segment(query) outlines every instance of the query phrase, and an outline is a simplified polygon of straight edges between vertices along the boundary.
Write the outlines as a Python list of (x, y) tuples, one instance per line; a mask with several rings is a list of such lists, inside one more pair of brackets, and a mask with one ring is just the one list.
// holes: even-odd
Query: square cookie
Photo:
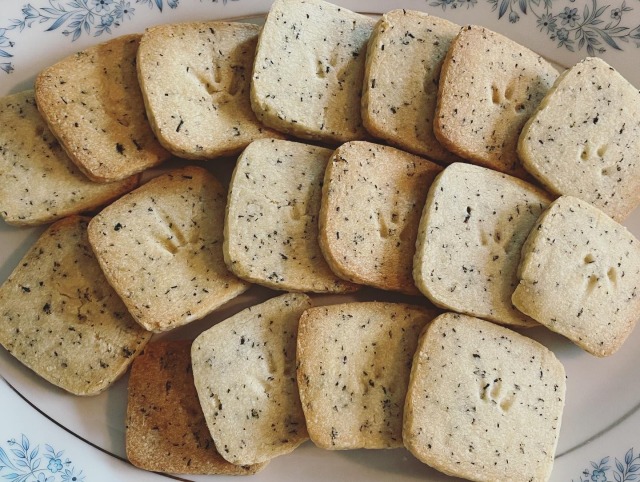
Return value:
[(516, 150), (519, 134), (525, 123), (553, 84), (558, 74), (554, 67), (534, 52), (499, 34), (478, 26), (465, 26), (453, 41), (442, 66), (434, 131), (437, 138), (447, 149), (472, 162), (499, 171), (522, 176), (526, 174), (519, 162)]
[(297, 373), (300, 396), (310, 438), (319, 447), (330, 450), (395, 448), (403, 446), (402, 435), (403, 409), (412, 361), (420, 332), (437, 314), (436, 310), (397, 303), (367, 302), (355, 302), (307, 309), (301, 317), (297, 345)]
[(604, 61), (598, 58), (586, 58), (562, 75), (524, 127), (519, 140), (518, 151), (524, 167), (548, 189), (555, 194), (575, 196), (592, 204), (617, 221), (622, 222), (640, 202), (640, 92)]
[(260, 121), (278, 130), (303, 138), (338, 143), (364, 138), (366, 134), (361, 118), (361, 101), (367, 45), (375, 20), (321, 0), (276, 0), (269, 11), (257, 46), (251, 89), (252, 108)]
[(126, 307), (104, 277), (87, 239), (87, 218), (71, 216), (55, 223), (42, 234), (0, 288), (0, 343), (17, 359), (47, 381), (76, 395), (95, 395), (106, 389), (122, 375), (151, 338), (151, 334), (138, 325), (128, 312)]
[(331, 157), (325, 173), (319, 223), (319, 240), (323, 255), (334, 272), (343, 278), (353, 282), (383, 289), (411, 294), (420, 294), (413, 281), (412, 270), (420, 214), (425, 202), (430, 185), (442, 168), (436, 164), (416, 156), (394, 148), (362, 141), (354, 141), (340, 146)]
[(417, 286), (433, 303), (444, 308), (504, 324), (531, 326), (537, 324), (513, 306), (511, 296), (518, 283), (517, 272), (522, 246), (538, 217), (552, 200), (543, 191), (519, 179), (483, 167), (454, 162), (436, 178), (430, 189), (420, 223), (416, 245), (413, 274)]
[(100, 212), (89, 224), (89, 239), (107, 279), (121, 297), (136, 320), (146, 329), (156, 332), (166, 331), (199, 319), (248, 289), (249, 284), (236, 278), (225, 266), (222, 252), (224, 213), (226, 202), (226, 190), (207, 170), (192, 166), (163, 174), (121, 198)]
[(238, 159), (231, 181), (225, 223), (224, 250), (225, 261), (232, 272), (242, 279), (278, 290), (318, 292), (353, 292), (357, 287), (334, 274), (322, 255), (318, 239), (318, 221), (325, 168), (332, 153), (329, 149), (283, 140), (257, 140), (250, 144)]
[(175, 341), (158, 341), (148, 344), (141, 355), (132, 364), (128, 382), (128, 397), (126, 427), (126, 456), (132, 464), (145, 470), (167, 473), (188, 474), (203, 474), (248, 475), (256, 473), (266, 465), (240, 466), (229, 463), (217, 452), (206, 423), (194, 384), (191, 363), (191, 340)]
[(564, 368), (551, 351), (537, 342), (504, 327), (480, 319), (446, 312), (431, 323), (421, 337), (413, 363), (404, 412), (403, 436), (406, 447), (421, 461), (449, 475), (482, 482), (509, 481), (543, 482), (548, 480), (552, 469), (565, 400), (566, 385)]
[(204, 160), (238, 153), (255, 138), (282, 136), (278, 133), (260, 124), (251, 108), (250, 97), (251, 74), (260, 27), (252, 24), (219, 22), (193, 22), (162, 25), (147, 29), (142, 37), (137, 56), (138, 77), (145, 103), (148, 117), (155, 134), (163, 146), (175, 155), (183, 158)]
[(511, 298), (516, 307), (550, 329), (565, 336), (590, 353), (600, 357), (611, 355), (619, 349), (633, 329), (640, 316), (640, 242), (625, 228), (585, 201), (569, 196), (563, 196), (550, 205), (537, 222), (523, 247), (522, 258), (518, 271), (519, 283)]
[(33, 90), (27, 90), (0, 99), (0, 202), (0, 214), (7, 223), (14, 225), (37, 225), (51, 222), (67, 216), (92, 210), (106, 204), (136, 187), (140, 176), (132, 176), (121, 181), (105, 184), (92, 182), (79, 170), (66, 154), (47, 126), (37, 109)]
[(35, 94), (38, 107), (47, 124), (70, 158), (89, 178), (97, 182), (108, 182), (120, 180), (159, 164), (171, 156), (157, 141), (147, 120), (142, 96), (137, 78), (136, 55), (141, 35), (133, 34), (118, 37), (70, 56), (43, 70), (35, 80)]
[(417, 11), (399, 10), (390, 11), (382, 16), (375, 26), (368, 45), (362, 105), (363, 124), (369, 133), (407, 151), (439, 161), (450, 163), (461, 159), (444, 148), (435, 137), (433, 128), (437, 99), (438, 86), (442, 64), (452, 40), (458, 33), (461, 27), (446, 20)]
[(303, 294), (285, 294), (244, 310), (212, 327), (198, 336), (192, 346), (192, 361), (194, 380), (206, 421), (218, 451), (225, 459), (234, 464), (257, 464), (291, 452), (308, 438), (296, 380), (296, 343), (299, 320), (303, 312), (312, 306), (310, 298)]

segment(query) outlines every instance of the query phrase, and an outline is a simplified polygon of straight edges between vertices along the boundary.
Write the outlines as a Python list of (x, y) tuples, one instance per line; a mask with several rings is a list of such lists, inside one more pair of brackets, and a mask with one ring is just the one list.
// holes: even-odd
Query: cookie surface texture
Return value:
[(438, 85), (442, 63), (451, 42), (462, 27), (448, 21), (422, 12), (407, 10), (393, 10), (383, 15), (376, 25), (368, 45), (362, 106), (362, 116), (365, 127), (373, 136), (384, 140), (395, 146), (430, 159), (449, 163), (461, 159), (445, 149), (435, 137), (433, 128), (437, 99)]
[(126, 307), (104, 277), (87, 240), (87, 218), (72, 216), (56, 222), (45, 231), (27, 253), (13, 272), (0, 288), (0, 343), (18, 360), (49, 382), (76, 395), (95, 395), (106, 389), (122, 375), (150, 339), (151, 334), (140, 327), (129, 314)]
[(36, 225), (55, 221), (63, 217), (92, 210), (110, 202), (138, 185), (139, 176), (133, 176), (122, 181), (106, 184), (99, 184), (89, 180), (68, 157), (48, 128), (37, 109), (33, 89), (0, 98), (0, 124), (4, 127), (0, 132), (0, 214), (7, 223), (15, 225)]
[(194, 378), (200, 402), (211, 434), (219, 452), (225, 459), (234, 464), (257, 464), (291, 452), (308, 438), (296, 380), (296, 343), (299, 319), (304, 310), (312, 307), (309, 297), (303, 294), (285, 294), (244, 310), (212, 327), (197, 337), (192, 346), (192, 362)]
[(589, 202), (617, 221), (622, 222), (640, 202), (640, 92), (603, 60), (596, 58), (587, 58), (564, 73), (558, 80), (524, 128), (520, 137), (518, 149), (524, 167), (548, 189), (553, 193), (574, 196)]
[(411, 364), (420, 333), (426, 324), (436, 316), (437, 310), (397, 303), (367, 302), (356, 302), (311, 308), (301, 316), (297, 350), (299, 391), (310, 438), (319, 447), (332, 450), (367, 448), (372, 449), (401, 447), (403, 411)]
[(143, 35), (138, 52), (137, 60), (138, 76), (149, 119), (154, 132), (163, 146), (175, 155), (183, 158), (204, 160), (238, 153), (254, 139), (265, 137), (281, 137), (281, 135), (259, 123), (250, 106), (250, 87), (252, 66), (260, 27), (252, 24), (219, 22), (196, 22), (161, 25), (147, 29)]
[(640, 316), (640, 242), (625, 228), (588, 203), (570, 196), (563, 196), (553, 203), (538, 221), (525, 243), (518, 272), (520, 281), (512, 297), (515, 306), (552, 330), (564, 335), (591, 354), (602, 357), (615, 353), (632, 331)]
[(303, 138), (338, 143), (364, 138), (366, 134), (361, 118), (361, 101), (367, 45), (375, 20), (321, 0), (277, 0), (272, 6), (264, 24), (256, 52), (251, 91), (252, 107), (259, 120), (271, 127)]
[(91, 221), (89, 228), (89, 239), (107, 279), (121, 297), (136, 320), (148, 330), (156, 332), (166, 331), (201, 318), (226, 302), (244, 292), (250, 286), (226, 270), (222, 251), (224, 215), (226, 200), (226, 190), (209, 172), (199, 167), (186, 167), (163, 174), (121, 198), (106, 208)]
[(453, 163), (436, 178), (430, 189), (420, 223), (414, 261), (414, 279), (419, 289), (435, 304), (444, 308), (504, 324), (530, 326), (537, 324), (512, 306), (511, 296), (518, 283), (517, 272), (522, 246), (538, 217), (551, 201), (544, 192), (529, 184), (514, 177), (471, 164)]
[(553, 84), (558, 74), (551, 64), (526, 48), (501, 35), (481, 27), (469, 26), (463, 28), (451, 45), (442, 67), (434, 131), (437, 138), (448, 149), (471, 162), (500, 171), (521, 176), (527, 175), (518, 160), (516, 149), (519, 135), (525, 123)]
[(225, 226), (224, 255), (229, 269), (242, 279), (275, 289), (291, 291), (326, 292), (346, 292), (355, 290), (356, 286), (340, 278), (331, 271), (321, 252), (318, 239), (318, 221), (325, 168), (332, 153), (329, 149), (284, 140), (258, 140), (249, 145), (238, 159), (230, 185)]
[(319, 224), (319, 241), (324, 256), (333, 271), (342, 277), (355, 283), (373, 286), (382, 289), (412, 294), (420, 294), (413, 281), (412, 270), (418, 226), (429, 187), (442, 168), (436, 164), (394, 148), (362, 141), (354, 141), (340, 146), (334, 153), (329, 161), (325, 174)]
[(470, 480), (483, 482), (506, 481), (548, 481), (552, 469), (565, 400), (565, 370), (553, 353), (542, 345), (509, 329), (480, 319), (446, 312), (428, 326), (421, 338), (413, 363), (404, 413), (403, 437), (406, 446), (419, 460), (447, 474)]
[(89, 178), (97, 182), (108, 182), (120, 180), (159, 164), (169, 158), (170, 154), (157, 141), (146, 118), (144, 104), (137, 78), (136, 57), (140, 35), (134, 34), (118, 37), (70, 56), (43, 70), (38, 76), (35, 83), (35, 94), (39, 110), (51, 130), (71, 159)]
[(193, 379), (191, 364), (191, 340), (174, 341), (155, 341), (147, 345), (144, 351), (132, 364), (128, 384), (128, 397), (126, 427), (126, 456), (133, 465), (146, 470), (166, 473), (187, 474), (205, 474), (248, 475), (258, 472), (265, 465), (241, 466), (231, 464), (219, 455), (211, 438), (198, 398)]

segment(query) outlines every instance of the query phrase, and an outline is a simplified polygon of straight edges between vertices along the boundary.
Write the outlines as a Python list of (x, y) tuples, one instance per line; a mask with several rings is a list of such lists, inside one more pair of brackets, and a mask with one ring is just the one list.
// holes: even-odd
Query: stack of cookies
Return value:
[[(377, 20), (319, 0), (275, 0), (262, 28), (244, 23), (200, 22), (159, 26), (90, 48), (43, 70), (32, 89), (0, 99), (0, 179), (0, 215), (15, 226), (52, 223), (0, 288), (0, 343), (21, 362), (53, 384), (76, 395), (99, 394), (130, 369), (125, 449), (131, 462), (142, 469), (171, 473), (248, 475), (264, 469), (272, 458), (290, 453), (307, 440), (326, 450), (406, 448), (419, 460), (447, 474), (478, 481), (513, 480), (546, 481), (550, 476), (565, 403), (565, 370), (552, 351), (527, 336), (526, 328), (544, 325), (598, 358), (614, 354), (629, 336), (640, 314), (640, 243), (621, 223), (640, 203), (640, 93), (601, 59), (587, 58), (560, 75), (552, 65), (521, 45), (479, 26), (459, 26), (417, 11), (394, 10)], [(197, 323), (254, 285), (270, 290), (268, 298), (209, 327)], [(234, 169), (226, 186), (207, 167), (231, 161)], [(201, 327), (195, 340), (170, 341), (186, 324)], [(174, 157), (202, 163), (149, 172)], [(341, 296), (329, 304), (322, 294)]]

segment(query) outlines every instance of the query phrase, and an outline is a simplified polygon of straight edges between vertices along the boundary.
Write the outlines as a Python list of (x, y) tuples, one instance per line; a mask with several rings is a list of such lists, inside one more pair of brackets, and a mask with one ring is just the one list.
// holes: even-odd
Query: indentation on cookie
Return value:
[(181, 248), (191, 243), (178, 223), (174, 222), (171, 215), (156, 207), (154, 210), (159, 225), (158, 230), (154, 235), (158, 244), (171, 254), (176, 254), (179, 250)]
[(321, 78), (324, 78), (333, 71), (334, 71), (337, 65), (338, 61), (338, 54), (335, 50), (328, 59), (326, 57), (322, 58), (318, 58), (316, 64), (316, 75)]
[(593, 254), (589, 253), (584, 258), (584, 263), (586, 264), (590, 264), (596, 261), (595, 256), (594, 258)]
[(588, 279), (587, 289), (587, 293), (590, 293), (597, 288), (599, 277), (594, 274), (592, 274)]
[(218, 101), (224, 100), (226, 96), (234, 97), (242, 86), (243, 66), (236, 66), (213, 64), (212, 68), (206, 73), (193, 73), (208, 93)]
[(515, 392), (505, 393), (502, 377), (498, 377), (488, 382), (484, 379), (480, 381), (480, 399), (487, 402), (495, 405), (504, 411), (508, 411), (513, 404), (515, 397)]
[(611, 267), (607, 272), (607, 276), (608, 278), (615, 287), (616, 283), (617, 285), (618, 275), (617, 271), (615, 267)]
[(397, 229), (398, 215), (392, 213), (391, 218), (388, 222), (385, 218), (385, 214), (379, 211), (377, 216), (380, 236), (384, 239), (392, 237), (396, 235)]
[(497, 85), (493, 84), (491, 88), (492, 90), (492, 100), (494, 104), (500, 104), (501, 102), (501, 98), (499, 89)]

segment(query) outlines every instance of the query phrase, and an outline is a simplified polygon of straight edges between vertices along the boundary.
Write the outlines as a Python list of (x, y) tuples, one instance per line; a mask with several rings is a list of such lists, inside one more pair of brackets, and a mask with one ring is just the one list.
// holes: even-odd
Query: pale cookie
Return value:
[(550, 191), (559, 195), (571, 195), (587, 201), (617, 221), (622, 222), (640, 202), (640, 92), (600, 58), (587, 58), (565, 72), (558, 80), (525, 126), (519, 139), (518, 150), (524, 167)]
[(240, 466), (229, 463), (217, 452), (206, 423), (194, 384), (191, 363), (191, 340), (178, 341), (160, 341), (150, 343), (132, 365), (128, 382), (128, 397), (126, 427), (126, 451), (128, 460), (137, 467), (150, 471), (183, 474), (205, 474), (248, 475), (256, 473), (266, 465)]
[(251, 100), (253, 109), (260, 121), (278, 130), (304, 138), (339, 143), (367, 137), (361, 118), (361, 101), (367, 45), (375, 20), (321, 0), (275, 0), (267, 17), (257, 46), (251, 90)]
[(0, 188), (0, 214), (5, 222), (14, 225), (37, 225), (51, 222), (69, 215), (90, 211), (108, 203), (137, 186), (140, 176), (133, 176), (118, 182), (103, 184), (91, 182), (71, 161), (46, 125), (36, 107), (33, 90), (28, 90), (0, 99)]
[(99, 182), (109, 182), (123, 179), (160, 163), (169, 158), (170, 154), (158, 143), (146, 118), (144, 104), (137, 78), (136, 57), (140, 35), (133, 34), (119, 37), (72, 55), (43, 70), (38, 76), (35, 83), (35, 93), (38, 107), (47, 124), (70, 158), (90, 179)]
[(419, 460), (449, 475), (480, 482), (510, 481), (544, 482), (548, 480), (552, 469), (565, 400), (565, 370), (552, 352), (537, 342), (504, 327), (479, 319), (447, 312), (435, 319), (423, 333), (413, 363), (404, 412), (403, 436), (405, 445)]
[(106, 389), (123, 374), (151, 337), (151, 333), (144, 330), (135, 322), (114, 290), (109, 286), (91, 250), (86, 233), (88, 219), (77, 216), (72, 216), (59, 221), (48, 228), (30, 249), (0, 288), (0, 343), (17, 359), (47, 381), (76, 395), (95, 395)]
[(590, 353), (600, 357), (611, 355), (619, 349), (633, 329), (640, 316), (640, 242), (625, 228), (588, 203), (570, 196), (564, 196), (555, 201), (542, 215), (531, 232), (522, 250), (522, 259), (518, 272), (520, 281), (511, 299), (516, 307), (550, 329), (565, 336)]
[(250, 287), (227, 270), (222, 253), (224, 212), (226, 203), (226, 190), (210, 173), (200, 167), (186, 167), (163, 174), (121, 198), (100, 212), (89, 224), (89, 239), (107, 279), (121, 297), (136, 320), (150, 331), (159, 332), (169, 330), (201, 318)]
[(448, 149), (471, 162), (503, 172), (526, 176), (517, 156), (516, 147), (521, 129), (552, 85), (558, 74), (552, 65), (530, 50), (499, 34), (478, 26), (465, 26), (452, 43), (442, 67), (434, 129), (437, 139)]
[(190, 159), (210, 159), (238, 153), (254, 139), (266, 137), (282, 137), (279, 133), (265, 127), (257, 121), (250, 104), (250, 88), (251, 74), (260, 27), (252, 24), (219, 22), (195, 22), (155, 26), (146, 30), (142, 38), (137, 56), (138, 77), (150, 123), (157, 138), (164, 147), (177, 156)]
[(224, 249), (225, 260), (230, 270), (243, 279), (275, 289), (291, 291), (330, 292), (346, 292), (355, 290), (356, 286), (344, 280), (333, 273), (322, 255), (318, 240), (318, 219), (320, 208), (324, 172), (332, 151), (321, 147), (281, 140), (258, 140), (251, 143), (238, 159), (230, 185), (225, 224)]
[(521, 180), (489, 169), (469, 164), (454, 163), (438, 176), (430, 189), (419, 227), (413, 273), (416, 285), (433, 303), (441, 307), (504, 324), (532, 326), (535, 322), (512, 306), (511, 296), (518, 283), (517, 270), (522, 246), (538, 217), (551, 201), (544, 192)]
[(435, 137), (433, 128), (441, 66), (452, 40), (458, 33), (461, 27), (446, 20), (417, 11), (403, 10), (393, 10), (383, 15), (377, 23), (368, 44), (362, 105), (362, 117), (365, 128), (372, 135), (410, 152), (448, 163), (461, 159), (457, 156), (446, 150)]
[(419, 294), (412, 277), (413, 259), (420, 215), (426, 199), (429, 187), (442, 168), (434, 163), (391, 147), (360, 141), (356, 141), (342, 145), (336, 150), (330, 160), (325, 173), (319, 223), (319, 242), (324, 256), (332, 270), (341, 277), (350, 281), (383, 289), (411, 294)]
[(303, 294), (285, 294), (244, 310), (212, 327), (197, 337), (192, 346), (192, 362), (195, 384), (206, 421), (218, 451), (228, 461), (235, 464), (257, 464), (291, 452), (308, 438), (296, 380), (296, 343), (299, 319), (303, 312), (312, 306), (309, 297)]
[(403, 409), (412, 361), (420, 332), (437, 314), (437, 310), (396, 303), (368, 302), (355, 302), (308, 309), (301, 317), (297, 345), (297, 373), (300, 396), (310, 438), (319, 447), (330, 450), (395, 448), (403, 446), (402, 435)]

